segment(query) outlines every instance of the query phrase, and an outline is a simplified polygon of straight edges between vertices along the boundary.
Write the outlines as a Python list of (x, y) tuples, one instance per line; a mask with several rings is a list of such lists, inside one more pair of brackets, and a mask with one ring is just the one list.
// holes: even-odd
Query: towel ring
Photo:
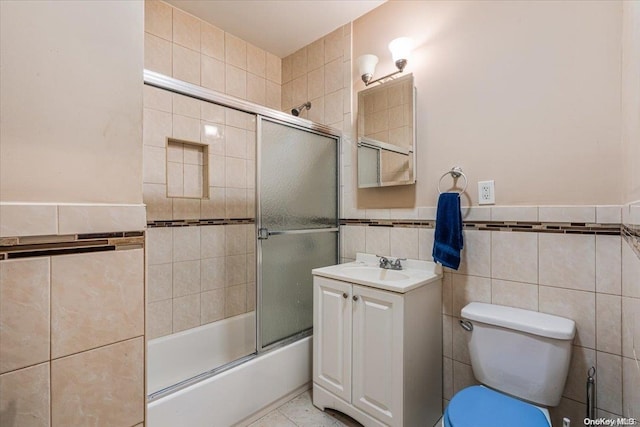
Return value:
[(441, 195), (443, 192), (440, 187), (443, 179), (448, 175), (451, 175), (454, 179), (458, 179), (460, 177), (464, 177), (464, 186), (459, 193), (461, 194), (465, 192), (467, 187), (468, 183), (467, 177), (459, 166), (455, 166), (441, 176), (438, 183), (438, 190)]

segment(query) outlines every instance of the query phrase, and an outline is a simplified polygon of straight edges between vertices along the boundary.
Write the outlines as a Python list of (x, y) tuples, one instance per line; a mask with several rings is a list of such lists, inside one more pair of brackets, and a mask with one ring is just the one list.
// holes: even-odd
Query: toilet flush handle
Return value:
[(470, 332), (473, 330), (473, 326), (471, 322), (467, 320), (459, 320), (459, 323), (462, 328), (467, 331)]

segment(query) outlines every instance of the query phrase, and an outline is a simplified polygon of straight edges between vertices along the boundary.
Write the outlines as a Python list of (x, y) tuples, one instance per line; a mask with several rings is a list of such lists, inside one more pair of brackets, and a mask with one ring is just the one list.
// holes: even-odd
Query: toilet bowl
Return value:
[(445, 411), (442, 420), (442, 427), (550, 427), (551, 423), (547, 407), (559, 404), (566, 379), (571, 355), (572, 341), (575, 335), (575, 322), (569, 319), (532, 311), (484, 303), (469, 303), (461, 312), (460, 326), (465, 330), (473, 372), (477, 380), (483, 384), (467, 387), (454, 395)]

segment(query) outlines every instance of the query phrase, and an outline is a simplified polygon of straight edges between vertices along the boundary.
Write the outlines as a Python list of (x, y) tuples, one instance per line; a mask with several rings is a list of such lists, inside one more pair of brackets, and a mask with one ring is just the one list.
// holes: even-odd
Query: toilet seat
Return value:
[(540, 408), (503, 394), (483, 386), (471, 386), (460, 391), (453, 397), (446, 410), (443, 419), (445, 427), (510, 427), (516, 425), (520, 427), (550, 427), (550, 423)]

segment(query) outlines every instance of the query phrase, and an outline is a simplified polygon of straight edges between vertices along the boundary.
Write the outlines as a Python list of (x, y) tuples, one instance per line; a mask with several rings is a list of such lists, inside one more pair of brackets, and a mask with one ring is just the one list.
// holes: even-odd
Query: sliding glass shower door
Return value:
[(312, 327), (313, 296), (311, 269), (338, 263), (338, 139), (312, 131), (262, 117), (259, 121), (257, 187), (258, 267), (258, 297), (259, 301), (258, 348), (262, 350), (290, 337), (303, 333)]

